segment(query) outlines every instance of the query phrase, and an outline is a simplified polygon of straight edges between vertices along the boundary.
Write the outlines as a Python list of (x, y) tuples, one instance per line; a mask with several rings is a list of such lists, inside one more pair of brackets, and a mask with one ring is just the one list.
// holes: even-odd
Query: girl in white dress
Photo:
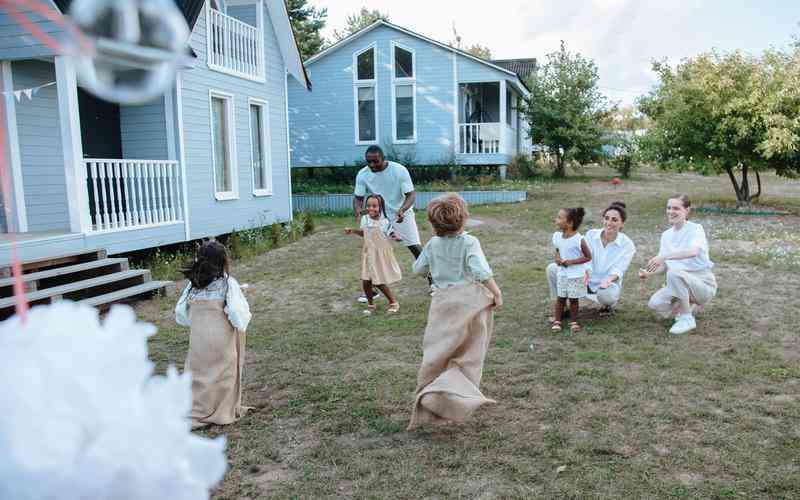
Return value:
[(649, 260), (647, 267), (639, 271), (640, 278), (645, 279), (656, 274), (666, 274), (666, 284), (649, 299), (648, 307), (664, 317), (675, 316), (675, 322), (669, 331), (676, 335), (684, 334), (696, 328), (696, 323), (693, 313), (693, 306), (702, 307), (710, 302), (717, 292), (717, 284), (712, 269), (714, 265), (709, 256), (709, 247), (705, 232), (701, 225), (688, 220), (691, 203), (689, 197), (684, 194), (677, 194), (667, 201), (666, 215), (671, 227), (661, 235), (659, 254)]
[(222, 425), (234, 422), (243, 414), (242, 399), (242, 374), (244, 366), (245, 332), (251, 318), (249, 306), (238, 282), (229, 275), (229, 261), (225, 247), (216, 241), (209, 241), (200, 246), (193, 264), (183, 272), (190, 281), (181, 295), (175, 308), (176, 323), (191, 328), (189, 349), (184, 370), (192, 373), (192, 408), (191, 413), (192, 429), (214, 424)]
[(555, 255), (554, 262), (558, 266), (557, 281), (557, 296), (553, 308), (552, 331), (562, 331), (561, 318), (568, 299), (570, 311), (570, 331), (576, 333), (582, 329), (577, 321), (579, 304), (579, 299), (586, 297), (590, 268), (587, 264), (593, 259), (588, 245), (578, 230), (585, 214), (585, 210), (581, 207), (560, 209), (557, 216), (555, 223), (559, 230), (553, 234), (552, 241), (555, 248)]

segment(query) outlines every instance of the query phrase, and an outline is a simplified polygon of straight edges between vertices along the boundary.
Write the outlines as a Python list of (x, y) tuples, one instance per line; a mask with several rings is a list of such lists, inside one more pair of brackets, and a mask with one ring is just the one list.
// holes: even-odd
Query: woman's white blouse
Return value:
[(175, 307), (175, 318), (177, 323), (183, 326), (191, 326), (189, 314), (190, 300), (225, 300), (224, 311), (233, 327), (244, 333), (252, 317), (248, 303), (237, 280), (231, 277), (217, 279), (205, 288), (198, 290), (193, 290), (190, 283), (186, 285)]
[(698, 247), (701, 251), (696, 257), (685, 259), (672, 259), (664, 261), (668, 269), (675, 271), (681, 270), (692, 271), (711, 269), (714, 265), (709, 256), (709, 247), (705, 232), (701, 225), (687, 220), (677, 232), (673, 226), (662, 233), (660, 245), (659, 256), (663, 256), (679, 252), (688, 251)]
[(602, 229), (594, 229), (587, 231), (585, 238), (592, 255), (589, 289), (597, 289), (602, 281), (613, 275), (618, 277), (618, 285), (622, 286), (623, 277), (629, 266), (636, 251), (634, 243), (624, 233), (618, 233), (617, 238), (604, 247), (602, 240)]

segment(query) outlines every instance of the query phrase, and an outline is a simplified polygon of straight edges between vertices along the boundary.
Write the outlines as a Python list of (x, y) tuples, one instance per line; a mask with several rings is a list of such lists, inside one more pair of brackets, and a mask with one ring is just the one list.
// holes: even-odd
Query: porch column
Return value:
[[(183, 69), (181, 69), (176, 76), (174, 91), (174, 102), (170, 108), (169, 113), (174, 112), (176, 120), (175, 125), (177, 129), (177, 159), (179, 160), (181, 176), (181, 193), (183, 208), (183, 217), (184, 223), (185, 241), (191, 241), (191, 231), (188, 198), (187, 171), (185, 148), (185, 142), (183, 112), (182, 85), (182, 79)], [(172, 89), (169, 92), (171, 95)]]
[(77, 90), (77, 81), (73, 62), (65, 56), (55, 56), (55, 67), (62, 148), (65, 171), (66, 188), (71, 232), (84, 233), (88, 231), (91, 225), (86, 182), (86, 173), (83, 167), (83, 155), (81, 139), (81, 131)]
[[(16, 115), (15, 99), (13, 93), (14, 88), (13, 81), (12, 66), (10, 61), (3, 61), (0, 65), (0, 70), (2, 74), (2, 91), (5, 92), (3, 102), (5, 119), (9, 168), (6, 173), (12, 177), (10, 182), (13, 200), (3, 200), (4, 206), (14, 206), (13, 220), (6, 220), (7, 230), (11, 232), (26, 232), (28, 229), (21, 162)], [(12, 210), (7, 210), (8, 215)]]
[(498, 130), (500, 134), (500, 152), (505, 153), (507, 149), (507, 140), (505, 130), (507, 123), (507, 83), (505, 79), (500, 81), (500, 87), (499, 91), (500, 95), (500, 122)]

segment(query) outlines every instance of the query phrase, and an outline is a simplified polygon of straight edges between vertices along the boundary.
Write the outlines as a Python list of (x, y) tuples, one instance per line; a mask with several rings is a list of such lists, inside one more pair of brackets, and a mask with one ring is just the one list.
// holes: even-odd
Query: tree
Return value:
[[(685, 61), (673, 69), (663, 62), (654, 63), (653, 69), (660, 76), (660, 84), (648, 95), (640, 99), (640, 109), (652, 120), (653, 125), (643, 141), (644, 151), (664, 168), (696, 171), (706, 174), (727, 174), (735, 191), (738, 205), (748, 205), (761, 195), (761, 172), (772, 170), (783, 176), (796, 175), (800, 170), (800, 92), (800, 48), (795, 48), (793, 53), (770, 50), (759, 58), (738, 51), (726, 54), (710, 52)], [(754, 172), (757, 187), (755, 193), (751, 188), (751, 176)]]
[[(488, 47), (476, 43), (465, 49), (466, 52), (478, 57), (485, 59), (490, 60), (492, 56), (491, 51)], [(448, 44), (452, 47), (462, 50), (462, 38), (458, 32), (454, 22), (452, 28), (453, 29), (454, 39)]]
[(492, 56), (491, 51), (488, 47), (478, 44), (473, 44), (468, 48), (464, 51), (473, 55), (487, 60), (491, 60)]
[(379, 20), (389, 21), (389, 17), (388, 14), (383, 13), (376, 9), (372, 10), (362, 7), (359, 13), (348, 16), (345, 28), (343, 31), (334, 30), (333, 35), (336, 41), (341, 40), (369, 26)]
[(312, 6), (307, 6), (307, 0), (287, 0), (287, 7), (290, 19), (297, 38), (298, 46), (302, 59), (306, 59), (317, 53), (325, 44), (325, 40), (321, 33), (326, 23), (327, 13), (327, 8), (317, 10), (317, 8)]
[(603, 121), (607, 115), (605, 99), (598, 89), (598, 72), (594, 62), (577, 54), (569, 53), (563, 41), (559, 50), (547, 55), (547, 63), (529, 78), (528, 85), (532, 93), (522, 109), (530, 125), (530, 136), (534, 144), (544, 147), (556, 160), (554, 176), (565, 177), (565, 161), (574, 160), (582, 164), (599, 159), (602, 155)]
[(649, 119), (633, 106), (622, 106), (609, 111), (602, 125), (605, 130), (603, 145), (606, 163), (616, 170), (624, 178), (629, 178), (634, 169), (643, 161), (640, 145), (640, 138), (650, 126)]

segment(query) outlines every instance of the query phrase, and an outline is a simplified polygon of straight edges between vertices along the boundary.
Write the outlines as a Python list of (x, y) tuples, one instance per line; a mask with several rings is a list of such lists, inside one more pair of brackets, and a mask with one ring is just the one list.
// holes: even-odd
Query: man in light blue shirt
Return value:
[(383, 152), (380, 147), (372, 145), (368, 148), (365, 154), (367, 165), (358, 172), (356, 179), (353, 206), (356, 217), (359, 221), (363, 211), (364, 198), (370, 194), (377, 194), (382, 196), (385, 202), (386, 215), (391, 223), (395, 233), (409, 249), (416, 259), (422, 251), (419, 233), (414, 216), (413, 207), (415, 199), (414, 186), (408, 171), (403, 165), (385, 160)]

